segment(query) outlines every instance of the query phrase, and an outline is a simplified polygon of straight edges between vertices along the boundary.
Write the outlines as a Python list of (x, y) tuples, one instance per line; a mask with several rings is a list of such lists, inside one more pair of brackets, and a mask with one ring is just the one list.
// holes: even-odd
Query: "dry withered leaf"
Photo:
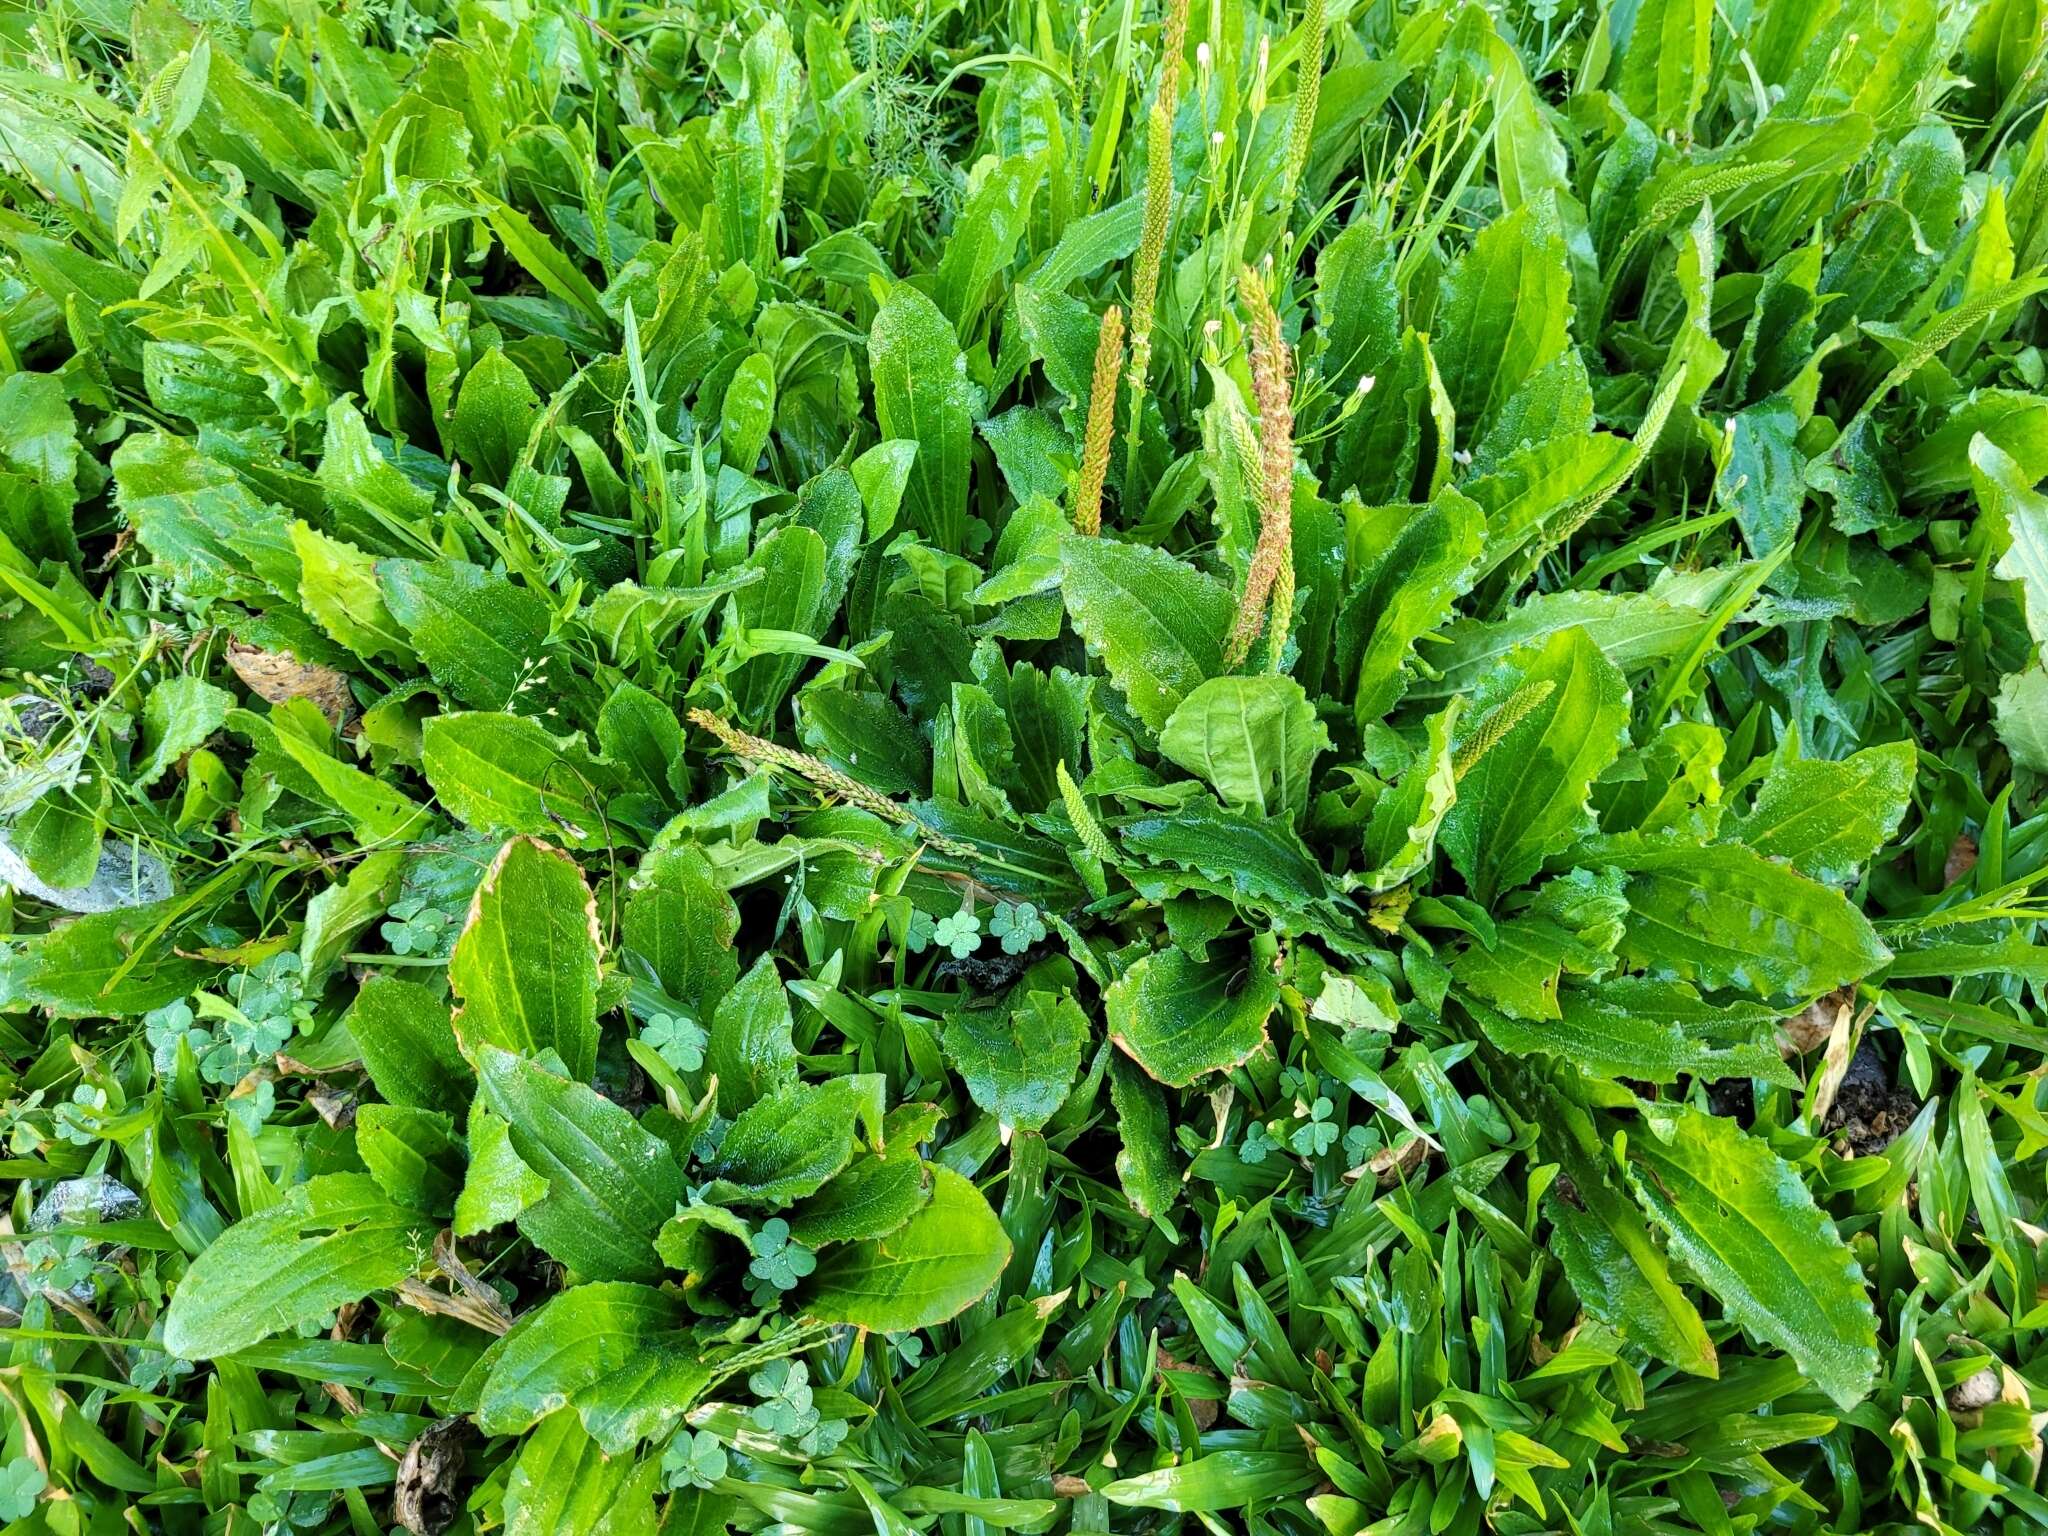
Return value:
[(1828, 1042), (1842, 1013), (1853, 1009), (1854, 993), (1852, 988), (1842, 988), (1819, 997), (1799, 1013), (1786, 1018), (1779, 1024), (1778, 1039), (1781, 1054), (1787, 1057), (1807, 1054)]
[(251, 691), (273, 705), (295, 698), (309, 698), (338, 730), (355, 711), (354, 699), (346, 677), (336, 669), (315, 663), (305, 663), (284, 652), (266, 650), (234, 640), (228, 646), (226, 660), (235, 674)]
[(1417, 1170), (1428, 1157), (1430, 1149), (1426, 1141), (1418, 1137), (1411, 1137), (1394, 1146), (1382, 1149), (1367, 1162), (1364, 1169), (1373, 1176), (1381, 1187), (1392, 1186)]
[(435, 1423), (410, 1444), (398, 1468), (393, 1514), (398, 1524), (415, 1536), (437, 1536), (453, 1522), (460, 1506), (458, 1487), (465, 1466), (470, 1427), (466, 1419), (457, 1415)]
[(1954, 885), (1973, 871), (1979, 857), (1979, 846), (1977, 840), (1968, 833), (1959, 833), (1953, 841), (1945, 859), (1943, 870), (1944, 885)]

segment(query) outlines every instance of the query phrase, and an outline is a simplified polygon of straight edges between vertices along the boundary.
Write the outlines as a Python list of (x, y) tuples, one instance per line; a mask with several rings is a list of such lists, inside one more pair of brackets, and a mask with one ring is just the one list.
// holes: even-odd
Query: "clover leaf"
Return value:
[(1021, 954), (1046, 937), (1047, 929), (1034, 904), (1026, 902), (1017, 904), (1000, 903), (991, 917), (989, 932), (1000, 940), (1004, 952), (1012, 955)]
[(693, 1431), (686, 1427), (678, 1431), (665, 1450), (661, 1462), (666, 1485), (672, 1489), (692, 1488), (709, 1489), (727, 1474), (729, 1459), (723, 1443), (708, 1430)]
[(641, 1040), (655, 1051), (667, 1065), (679, 1072), (692, 1072), (703, 1066), (708, 1039), (705, 1030), (694, 1021), (664, 1013), (656, 1013), (649, 1017), (640, 1033)]
[(948, 949), (956, 959), (965, 959), (979, 948), (981, 942), (979, 918), (973, 912), (962, 910), (939, 920), (934, 927), (934, 939), (940, 945)]

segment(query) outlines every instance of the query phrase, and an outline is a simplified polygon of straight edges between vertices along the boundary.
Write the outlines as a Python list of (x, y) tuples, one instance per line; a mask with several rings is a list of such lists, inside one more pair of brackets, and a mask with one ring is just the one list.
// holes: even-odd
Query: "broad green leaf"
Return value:
[(611, 1456), (629, 1452), (638, 1441), (664, 1436), (711, 1380), (712, 1370), (688, 1334), (689, 1314), (677, 1296), (648, 1286), (615, 1282), (577, 1285), (545, 1302), (507, 1341), (484, 1382), (476, 1415), (478, 1426), (491, 1435), (518, 1435), (566, 1404), (574, 1409), (588, 1434)]
[(1450, 273), (1438, 325), (1432, 329), (1433, 353), (1465, 447), (1477, 443), (1490, 419), (1527, 379), (1565, 350), (1571, 340), (1571, 278), (1555, 200), (1543, 196), (1488, 224)]
[(481, 213), (508, 254), (551, 295), (578, 310), (590, 322), (607, 329), (610, 321), (600, 296), (578, 266), (520, 210), (487, 192), (478, 192)]
[(814, 1084), (794, 1082), (758, 1099), (736, 1118), (719, 1145), (708, 1196), (718, 1202), (757, 1202), (775, 1209), (817, 1192), (851, 1161), (862, 1126), (872, 1146), (882, 1141), (886, 1088), (880, 1074), (854, 1074)]
[(1283, 675), (1214, 678), (1193, 689), (1168, 718), (1160, 737), (1160, 751), (1183, 767), (1209, 781), (1226, 805), (1247, 806), (1263, 815), (1297, 818), (1307, 805), (1311, 770), (1317, 756), (1329, 748), (1329, 736), (1299, 683)]
[(907, 1224), (882, 1239), (843, 1245), (827, 1253), (802, 1295), (805, 1313), (822, 1321), (846, 1323), (880, 1333), (931, 1327), (955, 1317), (994, 1287), (1009, 1262), (1013, 1243), (974, 1183), (948, 1167), (933, 1165), (931, 1199)]
[(1600, 852), (1600, 861), (1627, 872), (1630, 914), (1621, 948), (1624, 959), (1657, 975), (1693, 980), (1708, 988), (1736, 987), (1764, 997), (1810, 997), (1869, 975), (1891, 957), (1865, 916), (1840, 893), (1738, 844), (1624, 843)]
[(1451, 972), (1459, 984), (1514, 1019), (1535, 1021), (1559, 1019), (1558, 987), (1565, 974), (1594, 978), (1612, 970), (1627, 911), (1620, 878), (1612, 872), (1580, 870), (1546, 882), (1525, 909), (1470, 945), (1454, 961)]
[(1445, 816), (1439, 841), (1479, 901), (1489, 905), (1499, 894), (1529, 881), (1547, 856), (1561, 851), (1592, 827), (1587, 801), (1593, 782), (1620, 751), (1628, 724), (1628, 690), (1619, 672), (1582, 630), (1571, 629), (1513, 652), (1481, 685), (1463, 716), (1468, 733), (1480, 731), (1506, 707), (1518, 717), (1459, 783), (1457, 802)]
[(1119, 1055), (1112, 1055), (1109, 1062), (1111, 1101), (1118, 1123), (1119, 1150), (1115, 1162), (1119, 1183), (1133, 1209), (1142, 1217), (1164, 1224), (1180, 1194), (1181, 1174), (1171, 1135), (1171, 1122), (1164, 1093), (1143, 1069)]
[(1146, 955), (1114, 982), (1104, 996), (1104, 1011), (1111, 1040), (1153, 1079), (1170, 1087), (1185, 1087), (1205, 1075), (1240, 1065), (1266, 1044), (1266, 1023), (1279, 997), (1279, 986), (1265, 966), (1196, 961), (1177, 949)]
[(575, 848), (605, 841), (602, 795), (609, 786), (609, 774), (592, 761), (579, 736), (553, 737), (534, 719), (509, 714), (480, 712), (433, 716), (423, 726), (424, 773), (442, 805), (460, 821), (479, 830), (551, 837)]
[(754, 473), (772, 426), (777, 387), (772, 359), (759, 352), (744, 357), (729, 383), (721, 407), (720, 445), (723, 463), (747, 476)]
[(553, 697), (543, 661), (549, 618), (548, 606), (532, 593), (494, 574), (459, 560), (425, 561), (388, 559), (377, 562), (376, 573), (383, 600), (433, 677), (460, 703), (479, 710), (508, 709), (524, 684), (543, 697)]
[(1321, 1473), (1302, 1451), (1215, 1450), (1178, 1464), (1111, 1482), (1102, 1489), (1102, 1496), (1117, 1506), (1185, 1513), (1210, 1513), (1278, 1500), (1305, 1491), (1324, 1479)]
[(372, 554), (386, 554), (423, 545), (434, 509), (434, 494), (413, 482), (379, 447), (361, 413), (349, 400), (338, 400), (329, 408), (324, 448), (317, 476), (332, 519), (329, 530), (352, 547), (358, 544)]
[(384, 602), (376, 577), (376, 561), (353, 544), (331, 537), (301, 521), (291, 526), (292, 546), (302, 569), (297, 595), (306, 612), (329, 636), (365, 660), (388, 659), (401, 666), (410, 666), (415, 658), (405, 633)]
[(739, 911), (702, 852), (694, 844), (682, 843), (650, 853), (630, 880), (622, 921), (624, 948), (646, 966), (666, 994), (708, 1016), (738, 978), (733, 942), (739, 925)]
[(1149, 861), (1198, 872), (1216, 881), (1230, 883), (1242, 897), (1277, 910), (1300, 912), (1327, 896), (1324, 872), (1293, 827), (1281, 817), (1263, 818), (1248, 810), (1228, 810), (1200, 795), (1168, 814), (1136, 816), (1119, 827), (1124, 846)]
[(222, 726), (235, 699), (226, 691), (190, 674), (166, 679), (151, 690), (142, 713), (142, 734), (145, 757), (131, 783), (140, 790), (160, 780), (180, 759)]
[(877, 421), (883, 438), (913, 441), (918, 448), (902, 497), (910, 526), (943, 552), (963, 549), (973, 425), (982, 412), (981, 394), (968, 377), (966, 360), (951, 324), (934, 301), (906, 283), (894, 287), (875, 315), (868, 346)]
[(1415, 681), (1408, 698), (1444, 698), (1473, 691), (1512, 651), (1570, 629), (1583, 629), (1609, 661), (1627, 675), (1681, 653), (1700, 633), (1707, 616), (1697, 607), (1646, 592), (1565, 591), (1541, 594), (1525, 600), (1499, 621), (1454, 620), (1441, 631), (1442, 644), (1431, 647), (1427, 658), (1436, 676)]
[(1687, 1075), (1706, 1081), (1746, 1076), (1794, 1088), (1800, 1081), (1788, 1071), (1773, 1044), (1727, 1042), (1693, 1036), (1661, 1014), (1639, 1012), (1569, 986), (1558, 993), (1559, 1014), (1538, 1023), (1467, 1003), (1488, 1038), (1501, 1049), (1522, 1056), (1545, 1054), (1557, 1057), (1596, 1077), (1670, 1084)]
[(871, 691), (840, 688), (810, 688), (798, 697), (803, 741), (811, 751), (884, 795), (923, 795), (930, 791), (931, 771), (930, 749), (907, 715), (884, 695)]
[(0, 381), (0, 487), (0, 529), (29, 557), (76, 564), (80, 554), (73, 523), (79, 461), (77, 423), (58, 375), (20, 372)]
[(387, 848), (365, 854), (345, 875), (308, 900), (299, 947), (303, 973), (309, 985), (320, 985), (329, 977), (357, 938), (386, 911), (399, 890), (399, 877), (406, 857), (401, 849)]
[(164, 1325), (164, 1348), (181, 1359), (210, 1359), (242, 1349), (272, 1335), (318, 1321), (338, 1307), (394, 1285), (412, 1273), (428, 1251), (433, 1223), (420, 1213), (393, 1204), (367, 1175), (327, 1174), (293, 1187), (278, 1204), (238, 1223), (208, 1246), (178, 1283)]
[(1351, 689), (1354, 716), (1362, 726), (1380, 719), (1404, 694), (1415, 642), (1445, 621), (1480, 552), (1485, 528), (1475, 503), (1449, 489), (1426, 506), (1410, 508), (1350, 509), (1348, 563), (1352, 577), (1336, 624), (1340, 673)]
[(165, 930), (190, 908), (187, 898), (174, 897), (149, 904), (83, 915), (43, 934), (16, 941), (12, 953), (0, 953), (0, 993), (10, 1002), (33, 1005), (58, 1018), (123, 1018), (138, 1015), (185, 997), (208, 981), (214, 968), (162, 941)]
[[(359, 842), (367, 846), (386, 844), (417, 834), (429, 819), (428, 809), (366, 770), (337, 756), (332, 724), (311, 699), (299, 697), (272, 706), (268, 721), (267, 742), (297, 766), (312, 786), (312, 797), (333, 806), (350, 824)], [(231, 711), (227, 723), (261, 741), (267, 738), (251, 726), (251, 718), (243, 711)]]
[(857, 1152), (852, 1162), (813, 1196), (799, 1202), (788, 1214), (792, 1238), (816, 1250), (828, 1244), (885, 1238), (900, 1228), (930, 1200), (933, 1180), (932, 1169), (919, 1154), (919, 1143), (929, 1137), (939, 1118), (933, 1105), (900, 1105), (886, 1118), (883, 1147), (877, 1152)]
[(937, 269), (935, 297), (958, 333), (971, 335), (986, 301), (987, 290), (995, 276), (1009, 265), (1018, 240), (1026, 230), (1043, 169), (1042, 157), (1035, 155), (1013, 156), (994, 166), (975, 188), (957, 217)]
[(446, 1217), (451, 1213), (462, 1182), (460, 1174), (465, 1158), (463, 1141), (455, 1135), (450, 1116), (430, 1110), (385, 1104), (364, 1104), (357, 1108), (355, 1128), (356, 1153), (384, 1193), (396, 1204), (431, 1216)]
[(720, 1112), (734, 1117), (762, 1098), (797, 1083), (798, 1055), (792, 1036), (792, 1016), (782, 977), (772, 954), (763, 954), (747, 973), (721, 995), (707, 1028), (706, 1071), (717, 1081)]
[(463, 378), (447, 440), (456, 457), (486, 483), (503, 487), (510, 485), (513, 467), (525, 446), (541, 403), (524, 371), (496, 346), (482, 355)]
[(1995, 711), (1999, 738), (2015, 762), (2038, 773), (2048, 773), (2048, 668), (2037, 662), (2005, 676), (1995, 700)]
[(674, 710), (646, 690), (622, 681), (606, 700), (598, 715), (597, 732), (602, 754), (644, 792), (666, 805), (688, 794), (690, 784), (683, 731)]
[(1640, 0), (1625, 37), (1615, 39), (1616, 54), (1613, 87), (1630, 109), (1658, 132), (1690, 135), (1694, 118), (1706, 94), (1711, 75), (1714, 22), (1711, 0)]
[(416, 983), (378, 973), (366, 978), (345, 1020), (377, 1091), (388, 1103), (453, 1112), (466, 1107), (474, 1095), (471, 1069), (457, 1046), (448, 1001)]
[(469, 1110), (466, 1137), (468, 1168), (454, 1207), (452, 1228), (457, 1236), (471, 1236), (511, 1221), (548, 1194), (548, 1181), (525, 1164), (511, 1145), (508, 1123), (479, 1102)]
[(528, 1057), (555, 1051), (573, 1081), (588, 1081), (595, 1067), (598, 1035), (596, 1004), (601, 939), (596, 903), (578, 867), (567, 855), (532, 838), (515, 838), (501, 847), (478, 886), (448, 966), (449, 982), (460, 1002), (453, 1019), (454, 1034), (471, 1061), (488, 1044)]
[(190, 439), (159, 433), (142, 433), (126, 438), (111, 460), (120, 505), (142, 546), (187, 599), (200, 602), (216, 598), (256, 598), (267, 591), (296, 598), (302, 573), (290, 522), (279, 510), (254, 496), (227, 467), (202, 456)]
[(961, 1009), (948, 1016), (943, 1035), (944, 1048), (976, 1104), (998, 1117), (1003, 1125), (1019, 1130), (1038, 1131), (1059, 1109), (1072, 1086), (1090, 1037), (1087, 1016), (1070, 996), (1034, 989), (1012, 1004)]
[(1734, 822), (1731, 833), (1747, 846), (1816, 880), (1837, 883), (1850, 881), (1894, 837), (1912, 800), (1917, 758), (1913, 742), (1903, 741), (1861, 751), (1839, 761), (1793, 759), (1772, 764), (1751, 811)]
[[(815, 638), (822, 634), (830, 618), (828, 607), (827, 549), (819, 533), (805, 526), (784, 526), (766, 536), (748, 559), (748, 568), (762, 572), (762, 579), (737, 592), (733, 607), (739, 622), (747, 631), (766, 630)], [(731, 673), (730, 684), (741, 718), (750, 724), (763, 724), (772, 716), (807, 661), (801, 654), (756, 654)]]
[(1441, 824), (1458, 797), (1453, 732), (1460, 713), (1457, 701), (1428, 718), (1426, 743), (1397, 783), (1376, 800), (1364, 833), (1362, 853), (1366, 888), (1376, 893), (1391, 890), (1420, 875), (1432, 861)]
[(684, 1193), (684, 1177), (667, 1145), (641, 1127), (629, 1112), (589, 1089), (486, 1043), (477, 1052), (482, 1100), (509, 1124), (511, 1144), (521, 1160), (548, 1181), (548, 1196), (519, 1214), (521, 1232), (577, 1274), (594, 1280), (657, 1280), (661, 1273), (652, 1238)]
[(2034, 478), (1990, 438), (1980, 434), (1971, 441), (1969, 453), (1972, 480), (1979, 506), (1992, 528), (1993, 546), (2001, 551), (1995, 572), (2001, 579), (2018, 584), (2022, 594), (2029, 631), (2037, 647), (2048, 644), (2048, 499), (2034, 490)]
[(1402, 338), (1394, 243), (1367, 218), (1357, 218), (1317, 253), (1315, 270), (1317, 327), (1327, 347), (1317, 365), (1340, 397), (1355, 390), (1361, 377), (1375, 376), (1393, 355)]
[(740, 50), (736, 96), (718, 113), (712, 124), (709, 144), (717, 219), (727, 263), (746, 263), (754, 273), (764, 277), (774, 269), (788, 158), (788, 142), (802, 93), (799, 68), (786, 21), (770, 11)]
[(1155, 731), (1163, 729), (1176, 708), (1199, 684), (1223, 672), (1222, 647), (1232, 614), (1231, 598), (1220, 584), (1168, 553), (1149, 547), (1076, 536), (1062, 544), (1062, 592), (1072, 623), (1128, 700), (1133, 714)]
[(1642, 1213), (1621, 1186), (1621, 1173), (1608, 1174), (1609, 1162), (1590, 1115), (1551, 1086), (1523, 1073), (1518, 1079), (1535, 1111), (1545, 1152), (1556, 1158), (1569, 1187), (1560, 1182), (1543, 1204), (1552, 1225), (1552, 1238), (1569, 1284), (1589, 1313), (1653, 1355), (1695, 1376), (1716, 1377), (1720, 1372), (1718, 1354), (1702, 1317), (1672, 1273), (1668, 1256), (1652, 1235)]
[(1846, 1411), (1872, 1390), (1879, 1367), (1874, 1317), (1862, 1270), (1794, 1168), (1730, 1121), (1685, 1108), (1656, 1116), (1629, 1143), (1629, 1172), (1638, 1199), (1670, 1240), (1673, 1250), (1734, 1319), (1756, 1338), (1785, 1350), (1808, 1376)]
[[(654, 1515), (643, 1476), (637, 1476), (633, 1457), (608, 1454), (584, 1428), (577, 1412), (563, 1406), (547, 1417), (520, 1445), (504, 1487), (504, 1536), (599, 1536), (613, 1515), (638, 1515), (638, 1521), (617, 1526), (621, 1536), (630, 1529), (653, 1529)], [(656, 1461), (639, 1463), (642, 1472), (659, 1469)]]

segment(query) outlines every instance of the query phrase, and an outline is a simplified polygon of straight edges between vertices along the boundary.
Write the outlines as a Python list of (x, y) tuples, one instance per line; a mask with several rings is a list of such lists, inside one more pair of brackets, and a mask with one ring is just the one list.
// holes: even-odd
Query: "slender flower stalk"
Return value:
[(1078, 533), (1094, 536), (1100, 533), (1102, 495), (1112, 447), (1118, 377), (1122, 366), (1124, 325), (1121, 308), (1112, 304), (1102, 317), (1094, 365), (1082, 460), (1073, 510), (1073, 525)]
[(1152, 332), (1158, 289), (1171, 216), (1173, 195), (1172, 130), (1186, 33), (1188, 0), (1171, 0), (1163, 36), (1160, 84), (1147, 119), (1147, 163), (1140, 242), (1133, 270), (1131, 327), (1130, 400), (1127, 433), (1127, 465), (1134, 473), (1142, 432), (1142, 409), (1152, 351)]
[(974, 857), (977, 851), (973, 846), (925, 829), (911, 810), (817, 758), (743, 731), (709, 710), (693, 707), (687, 714), (691, 722), (712, 735), (733, 755), (790, 771), (817, 787), (895, 826), (912, 824), (929, 844), (952, 857)]
[(1283, 183), (1283, 208), (1291, 208), (1311, 149), (1314, 120), (1318, 109), (1326, 26), (1325, 0), (1308, 0), (1303, 26), (1303, 39)]
[[(1247, 315), (1254, 391), (1259, 411), (1260, 470), (1257, 488), (1261, 527), (1233, 628), (1226, 644), (1225, 659), (1232, 667), (1241, 664), (1266, 626), (1268, 599), (1274, 599), (1273, 637), (1270, 652), (1276, 666), (1284, 646), (1294, 590), (1291, 513), (1294, 457), (1291, 400), (1292, 355), (1282, 336), (1278, 314), (1257, 271), (1247, 266), (1239, 270), (1239, 293)], [(1289, 610), (1282, 609), (1279, 599), (1285, 598)]]
[(1159, 96), (1169, 103), (1169, 110), (1177, 101), (1179, 75), (1186, 41), (1189, 0), (1170, 0), (1162, 40), (1162, 69)]
[(1141, 436), (1143, 403), (1152, 351), (1152, 331), (1161, 268), (1170, 219), (1173, 190), (1171, 155), (1171, 114), (1162, 100), (1155, 99), (1149, 115), (1147, 168), (1140, 242), (1133, 272), (1127, 454), (1129, 467), (1134, 470)]

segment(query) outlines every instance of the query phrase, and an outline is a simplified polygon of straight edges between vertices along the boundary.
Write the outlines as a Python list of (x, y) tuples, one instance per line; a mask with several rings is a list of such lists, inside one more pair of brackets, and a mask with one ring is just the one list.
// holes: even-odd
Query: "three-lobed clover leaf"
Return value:
[(381, 924), (380, 932), (395, 955), (425, 957), (445, 955), (454, 941), (456, 924), (453, 916), (420, 897), (408, 897), (390, 905), (388, 919)]
[(1047, 936), (1047, 928), (1035, 905), (1028, 903), (1000, 903), (991, 917), (989, 933), (999, 939), (1004, 953), (1020, 955)]
[(934, 940), (937, 922), (930, 913), (920, 908), (913, 908), (908, 922), (905, 939), (906, 946), (912, 954), (921, 954), (927, 950)]
[(949, 950), (955, 959), (965, 959), (978, 949), (981, 943), (980, 918), (970, 911), (962, 910), (939, 920), (935, 925), (933, 935), (935, 942)]
[(782, 1359), (771, 1362), (748, 1377), (749, 1388), (761, 1399), (748, 1411), (752, 1421), (765, 1432), (793, 1440), (817, 1427), (820, 1417), (814, 1405), (808, 1366), (801, 1360)]
[(1255, 1165), (1263, 1162), (1270, 1153), (1281, 1148), (1282, 1143), (1273, 1136), (1263, 1122), (1254, 1119), (1247, 1127), (1238, 1151), (1239, 1161)]
[(1293, 1131), (1289, 1139), (1294, 1152), (1303, 1156), (1319, 1156), (1328, 1151), (1339, 1139), (1340, 1129), (1332, 1120), (1334, 1106), (1328, 1097), (1319, 1096), (1307, 1111), (1307, 1121)]
[(709, 1430), (692, 1431), (686, 1426), (678, 1431), (665, 1450), (662, 1459), (663, 1478), (670, 1489), (695, 1488), (708, 1490), (728, 1473), (729, 1459), (724, 1444)]
[(751, 1242), (753, 1256), (749, 1264), (750, 1288), (760, 1300), (772, 1301), (777, 1294), (793, 1290), (801, 1280), (816, 1270), (817, 1258), (813, 1251), (791, 1237), (789, 1222), (778, 1217), (767, 1221), (754, 1233)]
[(109, 1103), (107, 1089), (96, 1085), (81, 1083), (75, 1086), (69, 1100), (58, 1104), (54, 1118), (58, 1135), (67, 1142), (81, 1146), (90, 1146), (100, 1137), (99, 1122)]
[(47, 1476), (27, 1455), (13, 1457), (0, 1470), (0, 1524), (25, 1520), (34, 1513), (39, 1496), (47, 1486)]
[(214, 1040), (212, 1031), (197, 1023), (190, 1002), (182, 999), (164, 1005), (143, 1015), (145, 1038), (151, 1049), (152, 1065), (160, 1076), (174, 1071), (180, 1043), (186, 1043), (197, 1061)]
[(680, 1073), (695, 1071), (703, 1066), (708, 1037), (704, 1029), (694, 1021), (664, 1013), (656, 1013), (649, 1017), (640, 1033), (641, 1040), (656, 1052), (666, 1064)]

